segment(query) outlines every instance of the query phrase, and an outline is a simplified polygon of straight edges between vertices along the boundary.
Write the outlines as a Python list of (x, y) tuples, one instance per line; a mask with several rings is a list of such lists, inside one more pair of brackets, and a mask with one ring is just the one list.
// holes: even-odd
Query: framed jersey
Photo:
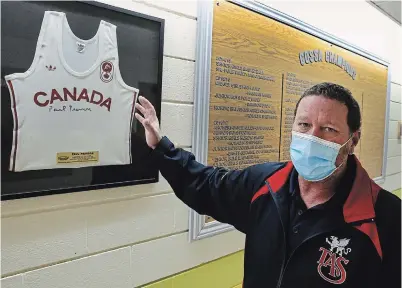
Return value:
[(143, 127), (134, 118), (134, 105), (140, 94), (146, 96), (154, 105), (160, 118), (162, 74), (164, 20), (94, 2), (65, 1), (55, 2), (2, 2), (1, 64), (2, 114), (1, 160), (2, 166), (2, 200), (24, 197), (127, 185), (144, 184), (158, 181), (158, 171), (152, 163), (150, 150), (145, 144)]

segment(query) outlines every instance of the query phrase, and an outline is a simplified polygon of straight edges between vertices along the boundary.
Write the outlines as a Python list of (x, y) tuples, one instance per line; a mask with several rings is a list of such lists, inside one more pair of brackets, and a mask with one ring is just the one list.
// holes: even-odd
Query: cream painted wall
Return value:
[[(2, 274), (1, 284), (3, 288), (40, 288), (44, 287), (61, 288), (104, 288), (137, 287), (242, 249), (244, 245), (244, 236), (234, 231), (188, 244), (188, 209), (175, 197), (166, 181), (162, 177), (159, 183), (133, 187), (126, 187), (2, 202), (1, 245)], [(401, 71), (400, 60), (401, 42), (396, 42), (401, 35), (401, 28), (365, 2), (335, 2), (331, 4), (316, 2), (305, 10), (307, 3), (276, 1), (267, 4), (273, 7), (307, 22), (389, 60), (395, 68), (393, 73), (387, 178), (383, 186), (391, 190), (401, 187), (401, 141), (396, 139), (396, 120), (401, 120)], [(192, 120), (196, 34), (197, 1), (169, 0), (123, 1), (103, 0), (103, 2), (166, 19), (162, 106), (162, 130), (178, 145), (190, 150), (193, 123), (184, 121), (184, 116)]]

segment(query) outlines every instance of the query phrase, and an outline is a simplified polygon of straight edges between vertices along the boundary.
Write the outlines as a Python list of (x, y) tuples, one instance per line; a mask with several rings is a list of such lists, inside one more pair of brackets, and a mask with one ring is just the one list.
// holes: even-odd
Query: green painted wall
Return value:
[(396, 194), (400, 199), (401, 197), (401, 191), (402, 189), (396, 189), (398, 190), (394, 190), (393, 193)]
[(244, 252), (241, 251), (204, 264), (187, 271), (181, 273), (147, 285), (143, 288), (235, 288), (241, 288), (241, 285), (243, 277), (243, 262)]

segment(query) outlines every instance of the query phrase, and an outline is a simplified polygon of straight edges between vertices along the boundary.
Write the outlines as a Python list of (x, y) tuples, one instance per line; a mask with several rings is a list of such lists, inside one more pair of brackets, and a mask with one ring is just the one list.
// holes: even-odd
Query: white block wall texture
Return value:
[[(37, 288), (50, 287), (54, 288), (101, 287), (136, 287), (179, 272), (243, 249), (244, 245), (244, 236), (234, 231), (188, 244), (188, 208), (175, 197), (165, 179), (161, 178), (159, 183), (135, 186), (16, 200), (3, 202), (1, 230), (2, 253), (1, 288)], [(393, 66), (389, 127), (387, 175), (383, 187), (393, 190), (401, 187), (401, 142), (397, 137), (397, 121), (401, 120), (401, 42), (402, 28), (364, 1), (314, 2), (314, 6), (305, 2), (263, 1), (268, 5), (328, 32), (390, 61)], [(169, 0), (119, 1), (106, 0), (102, 2), (165, 19), (165, 41), (162, 101), (162, 130), (179, 146), (191, 149), (192, 122), (183, 121), (183, 116), (192, 120), (196, 37), (197, 4), (195, 0)], [(354, 21), (339, 21), (339, 15)]]

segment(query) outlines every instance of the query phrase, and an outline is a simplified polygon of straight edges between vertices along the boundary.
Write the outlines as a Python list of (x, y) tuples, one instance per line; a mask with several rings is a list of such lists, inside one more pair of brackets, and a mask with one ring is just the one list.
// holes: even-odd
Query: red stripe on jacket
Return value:
[[(288, 162), (285, 167), (284, 167), (277, 171), (266, 180), (266, 181), (274, 194), (275, 193), (280, 190), (280, 189), (285, 183), (289, 176), (291, 171), (292, 171), (293, 166), (292, 162)], [(252, 198), (251, 203), (253, 202), (259, 197), (269, 192), (268, 185), (263, 185)]]
[[(356, 166), (357, 166), (355, 179), (350, 193), (343, 207), (343, 211), (345, 222), (349, 223), (366, 219), (375, 218), (375, 205), (379, 193), (382, 188), (375, 183), (369, 176), (357, 158), (355, 156)], [(365, 223), (355, 228), (369, 236), (375, 246), (380, 257), (382, 258), (382, 251), (378, 234), (377, 226), (375, 222), (368, 223)]]

